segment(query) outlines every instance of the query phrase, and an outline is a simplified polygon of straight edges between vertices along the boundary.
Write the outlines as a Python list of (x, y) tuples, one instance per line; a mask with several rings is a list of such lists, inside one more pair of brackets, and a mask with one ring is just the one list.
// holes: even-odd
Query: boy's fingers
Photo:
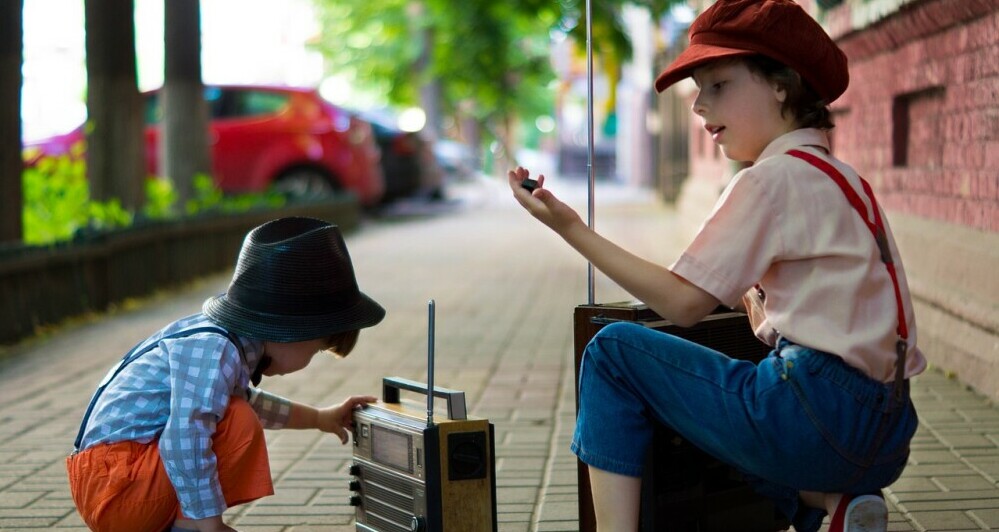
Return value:
[(354, 408), (378, 401), (377, 397), (371, 396), (352, 396), (347, 399), (347, 403), (353, 408)]

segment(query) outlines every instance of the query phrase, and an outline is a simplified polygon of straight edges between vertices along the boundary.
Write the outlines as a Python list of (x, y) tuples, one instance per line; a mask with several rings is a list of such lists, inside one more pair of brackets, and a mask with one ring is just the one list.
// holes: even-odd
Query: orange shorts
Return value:
[[(67, 457), (66, 462), (72, 496), (78, 511), (89, 528), (95, 531), (161, 531), (170, 527), (176, 518), (183, 517), (175, 491), (167, 475), (159, 455), (157, 440), (144, 445), (130, 440), (116, 443), (98, 445)], [(265, 440), (259, 418), (243, 398), (232, 397), (222, 420), (218, 423), (212, 446), (217, 459), (217, 471), (226, 503), (230, 507), (274, 494)]]

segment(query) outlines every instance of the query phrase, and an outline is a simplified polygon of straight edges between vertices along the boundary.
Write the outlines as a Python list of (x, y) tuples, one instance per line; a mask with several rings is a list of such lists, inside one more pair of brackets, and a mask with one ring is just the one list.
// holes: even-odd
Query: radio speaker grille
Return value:
[(367, 523), (381, 530), (399, 530), (408, 532), (410, 528), (410, 522), (416, 513), (416, 485), (399, 477), (387, 474), (375, 468), (362, 466), (360, 477), (364, 502), (364, 511)]

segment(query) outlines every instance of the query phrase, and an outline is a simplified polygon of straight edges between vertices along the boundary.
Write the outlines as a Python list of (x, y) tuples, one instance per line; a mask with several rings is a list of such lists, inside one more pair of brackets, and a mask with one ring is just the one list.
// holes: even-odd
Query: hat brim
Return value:
[(337, 333), (369, 327), (377, 324), (384, 318), (385, 312), (384, 308), (365, 294), (360, 293), (357, 303), (329, 314), (300, 316), (294, 315), (278, 315), (251, 311), (233, 304), (224, 293), (205, 300), (202, 310), (207, 317), (227, 330), (246, 337), (276, 342), (296, 342), (328, 337)]
[(718, 59), (752, 55), (758, 52), (706, 44), (694, 43), (687, 48), (655, 79), (655, 87), (657, 92), (662, 92), (670, 86), (692, 75), (694, 70), (710, 62)]

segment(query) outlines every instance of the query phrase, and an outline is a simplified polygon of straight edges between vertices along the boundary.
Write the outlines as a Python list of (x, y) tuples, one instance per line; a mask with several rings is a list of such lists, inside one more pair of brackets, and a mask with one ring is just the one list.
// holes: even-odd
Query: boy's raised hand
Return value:
[(351, 430), (354, 411), (364, 405), (378, 401), (376, 396), (352, 396), (347, 398), (344, 402), (336, 406), (318, 409), (317, 423), (317, 427), (320, 431), (336, 434), (340, 439), (342, 444), (348, 443), (348, 430)]
[(555, 197), (549, 190), (544, 188), (545, 176), (540, 174), (537, 179), (537, 185), (533, 192), (521, 186), (525, 179), (529, 178), (530, 172), (521, 166), (508, 172), (508, 181), (516, 200), (533, 216), (560, 235), (575, 223), (582, 223), (580, 216), (569, 206)]

